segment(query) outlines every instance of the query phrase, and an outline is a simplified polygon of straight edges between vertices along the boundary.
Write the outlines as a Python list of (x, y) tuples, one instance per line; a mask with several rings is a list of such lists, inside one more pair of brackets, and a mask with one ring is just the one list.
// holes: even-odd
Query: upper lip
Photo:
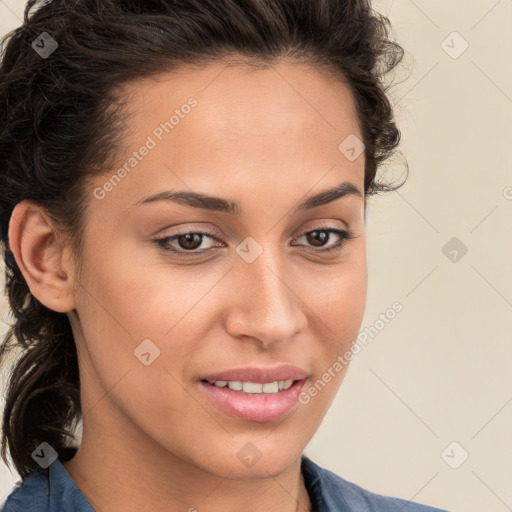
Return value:
[(269, 368), (259, 367), (245, 367), (226, 370), (204, 376), (201, 379), (212, 383), (216, 381), (239, 381), (259, 383), (264, 383), (273, 382), (281, 380), (301, 380), (307, 378), (307, 372), (297, 367), (289, 365), (280, 365), (280, 366)]

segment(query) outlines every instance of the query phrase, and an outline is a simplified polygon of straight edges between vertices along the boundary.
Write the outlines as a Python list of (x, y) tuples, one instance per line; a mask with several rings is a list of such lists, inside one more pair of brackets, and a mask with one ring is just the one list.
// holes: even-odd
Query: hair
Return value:
[[(2, 365), (13, 347), (22, 349), (10, 372), (2, 420), (1, 455), (7, 465), (7, 447), (17, 472), (24, 478), (39, 467), (30, 454), (44, 441), (56, 450), (61, 461), (70, 460), (76, 451), (70, 448), (73, 424), (81, 418), (79, 369), (75, 343), (68, 315), (45, 307), (31, 293), (10, 250), (7, 237), (9, 221), (15, 204), (28, 198), (40, 205), (58, 227), (68, 234), (78, 264), (83, 240), (83, 221), (88, 203), (87, 178), (107, 173), (118, 155), (126, 119), (120, 93), (123, 85), (186, 65), (201, 65), (224, 59), (242, 59), (267, 66), (284, 58), (333, 70), (348, 83), (354, 98), (365, 149), (364, 190), (365, 196), (395, 190), (406, 181), (394, 186), (376, 179), (377, 170), (395, 151), (400, 139), (384, 79), (402, 60), (404, 49), (390, 38), (391, 26), (389, 19), (373, 10), (368, 0), (29, 0), (25, 8), (23, 24), (5, 36), (1, 42), (0, 87), (0, 218), (7, 293), (13, 320), (0, 348), (0, 361)], [(53, 53), (43, 59), (31, 44), (46, 31), (59, 45)]]

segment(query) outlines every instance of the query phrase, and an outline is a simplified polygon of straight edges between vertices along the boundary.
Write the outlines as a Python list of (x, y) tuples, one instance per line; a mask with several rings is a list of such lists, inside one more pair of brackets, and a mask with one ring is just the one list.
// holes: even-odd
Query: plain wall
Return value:
[[(370, 199), (367, 223), (369, 274), (368, 303), (360, 332), (371, 332), (366, 346), (357, 354), (335, 400), (319, 430), (304, 452), (318, 464), (368, 489), (460, 512), (504, 512), (512, 509), (512, 354), (511, 344), (512, 310), (512, 221), (512, 58), (512, 2), (508, 0), (451, 1), (443, 0), (388, 0), (373, 3), (377, 9), (391, 17), (397, 41), (408, 51), (397, 79), (403, 81), (391, 89), (402, 134), (401, 150), (410, 166), (408, 183), (396, 192)], [(21, 0), (5, 0), (0, 3), (0, 31), (2, 35), (19, 24), (23, 6)], [(19, 475), (0, 464), (0, 499), (10, 492)], [(379, 320), (397, 300), (404, 308), (383, 326)], [(6, 300), (1, 305), (1, 318), (8, 320)], [(399, 175), (403, 169), (399, 161), (390, 172)], [(465, 452), (470, 456), (456, 469), (452, 468), (460, 463)], [(4, 322), (0, 327), (2, 333), (8, 328)]]

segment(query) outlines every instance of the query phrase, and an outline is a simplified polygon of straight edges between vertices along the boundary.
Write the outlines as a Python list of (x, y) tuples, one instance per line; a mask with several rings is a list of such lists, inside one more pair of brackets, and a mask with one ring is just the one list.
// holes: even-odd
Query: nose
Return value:
[(276, 348), (289, 342), (299, 333), (304, 330), (307, 324), (307, 317), (304, 311), (306, 298), (301, 296), (289, 265), (287, 269), (278, 256), (274, 256), (269, 249), (265, 249), (261, 255), (250, 264), (240, 258), (236, 263), (231, 276), (233, 289), (230, 304), (225, 323), (225, 329), (233, 337), (253, 340), (264, 348)]

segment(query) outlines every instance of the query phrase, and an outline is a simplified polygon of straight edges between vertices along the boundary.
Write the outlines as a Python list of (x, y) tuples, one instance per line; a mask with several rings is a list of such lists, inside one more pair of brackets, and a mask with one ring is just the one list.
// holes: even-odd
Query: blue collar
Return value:
[[(366, 490), (357, 485), (346, 480), (331, 471), (321, 467), (316, 464), (303, 454), (301, 460), (301, 470), (312, 505), (313, 512), (395, 512), (399, 510), (403, 512), (447, 512), (442, 510), (397, 498), (376, 494)], [(95, 512), (58, 458), (51, 464), (46, 477), (46, 471), (37, 470), (23, 480), (18, 482), (14, 489), (0, 508), (4, 512)]]

